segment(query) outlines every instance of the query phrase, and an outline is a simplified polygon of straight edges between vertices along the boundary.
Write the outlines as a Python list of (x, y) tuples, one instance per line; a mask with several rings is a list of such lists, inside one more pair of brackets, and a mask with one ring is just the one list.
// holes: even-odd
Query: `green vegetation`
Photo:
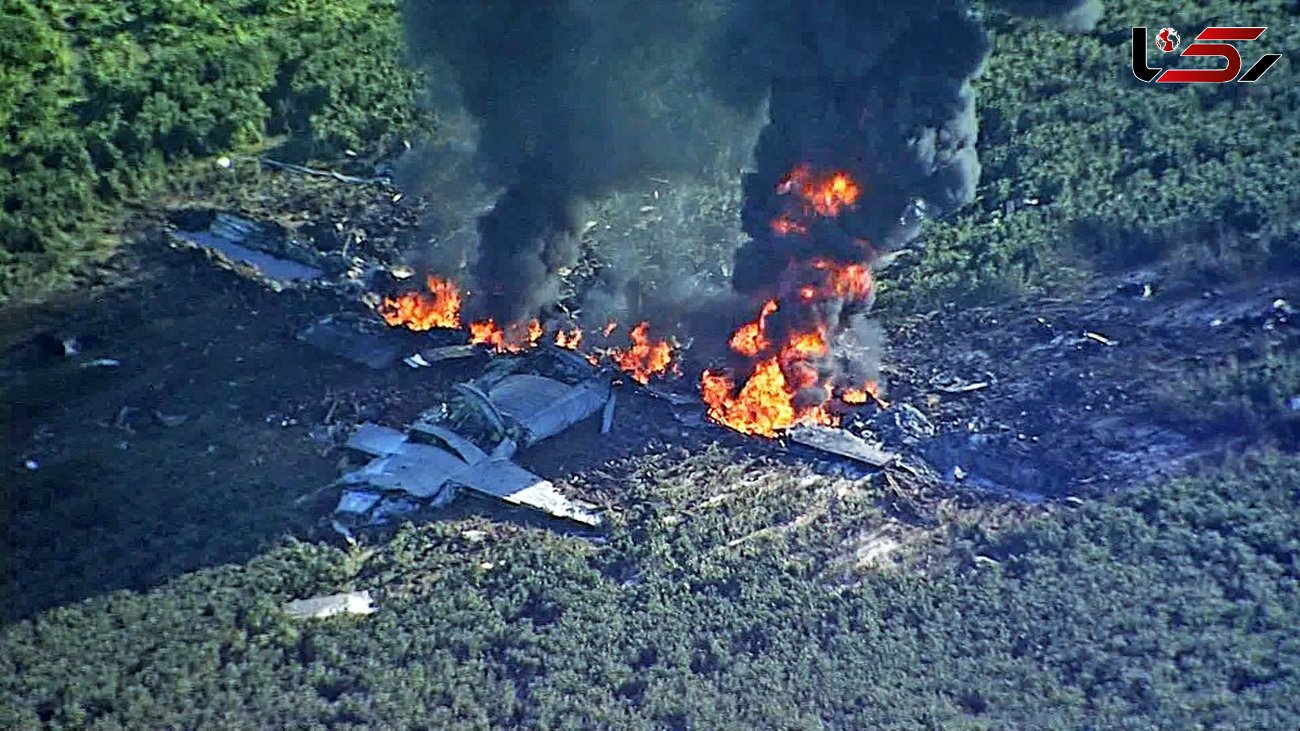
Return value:
[[(1300, 77), (1294, 58), (1300, 46), (1300, 28), (1294, 21), (1294, 4), (1281, 0), (1189, 4), (1154, 0), (1140, 3), (1110, 4), (1095, 34), (1068, 36), (1050, 27), (990, 14), (996, 50), (978, 84), (983, 175), (980, 205), (928, 229), (917, 263), (892, 287), (895, 300), (928, 306), (937, 302), (978, 299), (1045, 284), (1065, 284), (1097, 266), (1131, 266), (1174, 253), (1190, 274), (1211, 278), (1235, 276), (1279, 264), (1293, 266), (1300, 258), (1300, 176)], [(1282, 52), (1284, 58), (1256, 85), (1160, 85), (1140, 83), (1129, 71), (1130, 26), (1174, 25), (1188, 38), (1205, 25), (1268, 25), (1262, 40), (1241, 53), (1247, 65), (1264, 52)]]
[[(1037, 519), (998, 535), (967, 528), (948, 557), (922, 577), (911, 571), (865, 573), (854, 586), (828, 582), (815, 556), (831, 556), (868, 516), (878, 492), (848, 498), (833, 512), (797, 521), (790, 495), (817, 496), (835, 490), (828, 480), (780, 473), (721, 451), (686, 464), (671, 456), (648, 460), (629, 480), (628, 513), (603, 547), (549, 533), (463, 521), (406, 529), (373, 556), (293, 543), (241, 567), (221, 567), (180, 578), (146, 594), (119, 593), (47, 612), (0, 634), (0, 724), (7, 728), (70, 727), (593, 728), (1168, 728), (1295, 729), (1300, 721), (1300, 491), (1300, 459), (1276, 457), (1245, 462), (1225, 475), (1178, 481)], [(381, 609), (375, 616), (295, 625), (276, 609), (290, 597), (354, 587), (377, 588)], [(740, 489), (744, 494), (710, 509), (700, 506), (702, 495)], [(760, 524), (798, 526), (734, 544)], [(463, 536), (467, 528), (486, 528), (486, 541)]]
[(1300, 395), (1300, 357), (1293, 347), (1265, 342), (1254, 347), (1250, 353), (1230, 357), (1224, 362), (1195, 371), (1170, 385), (1159, 395), (1166, 408), (1165, 416), (1173, 423), (1192, 427), (1210, 434), (1229, 434), (1254, 438), (1275, 437), (1292, 448), (1300, 444), (1300, 409), (1292, 405), (1292, 400)]
[(401, 64), (402, 40), (393, 0), (303, 0), (285, 3), (239, 0), (200, 3), (171, 0), (89, 3), (78, 0), (4, 0), (0, 18), (0, 271), (0, 301), (19, 293), (38, 291), (64, 279), (72, 269), (112, 249), (116, 206), (155, 189), (178, 162), (260, 147), (278, 139), (291, 139), (293, 156), (386, 147), (419, 121), (414, 99), (419, 79)]
[[(0, 628), (0, 728), (946, 728), (1300, 729), (1300, 456), (1247, 456), (1222, 471), (1146, 487), (1078, 507), (1054, 506), (1010, 530), (959, 515), (923, 515), (907, 528), (945, 539), (929, 549), (903, 544), (893, 570), (860, 566), (862, 540), (885, 523), (886, 505), (899, 498), (883, 480), (853, 483), (753, 461), (721, 448), (702, 454), (668, 454), (610, 467), (597, 494), (616, 495), (620, 513), (605, 543), (475, 518), (408, 527), (372, 552), (290, 541), (243, 564), (200, 569), (140, 592), (122, 591), (47, 610)], [(1290, 56), (1256, 87), (1164, 88), (1138, 85), (1126, 69), (1129, 25), (1269, 24), (1266, 47), (1294, 56), (1300, 33), (1284, 0), (1210, 3), (1199, 8), (1155, 0), (1124, 8), (1112, 3), (1100, 33), (1081, 38), (992, 15), (999, 48), (981, 82), (985, 182), (979, 207), (928, 228), (925, 245), (889, 272), (885, 302), (913, 306), (1069, 282), (1093, 266), (1127, 266), (1175, 253), (1192, 276), (1218, 277), (1296, 261), (1300, 237), (1296, 175), (1300, 88)], [(54, 2), (0, 0), (0, 297), (47, 286), (109, 249), (119, 206), (156, 190), (168, 171), (211, 156), (288, 141), (297, 156), (385, 148), (419, 120), (412, 101), (417, 79), (398, 65), (401, 44), (392, 0)], [(1172, 418), (1198, 428), (1300, 439), (1288, 398), (1300, 391), (1296, 355), (1279, 345), (1263, 345), (1170, 387), (1163, 398)], [(735, 206), (735, 188), (719, 180), (594, 203), (603, 223), (620, 210), (605, 244), (632, 230), (661, 241)], [(287, 599), (355, 588), (374, 589), (380, 609), (375, 616), (293, 624), (278, 609)], [(698, 237), (709, 250), (669, 251), (649, 271), (713, 274), (735, 246), (733, 229)], [(89, 522), (102, 518), (99, 503), (89, 497), (45, 512)], [(127, 568), (140, 558), (108, 555), (70, 567), (85, 572)], [(186, 494), (221, 510), (246, 498)], [(166, 484), (203, 487), (178, 468)], [(221, 518), (222, 531), (255, 524)]]

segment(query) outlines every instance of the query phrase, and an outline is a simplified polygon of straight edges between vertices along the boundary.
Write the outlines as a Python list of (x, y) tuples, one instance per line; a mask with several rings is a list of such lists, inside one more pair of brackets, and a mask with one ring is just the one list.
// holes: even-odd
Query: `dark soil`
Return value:
[[(286, 536), (337, 539), (327, 528), (344, 454), (337, 446), (355, 424), (368, 420), (400, 427), (438, 400), (451, 384), (478, 375), (487, 356), (445, 363), (432, 368), (373, 370), (315, 350), (294, 336), (327, 313), (369, 313), (353, 296), (322, 288), (276, 292), (215, 265), (199, 252), (169, 249), (157, 233), (162, 216), (139, 224), (147, 235), (116, 262), (116, 275), (52, 304), (10, 312), (0, 330), (8, 436), (5, 445), (7, 620), (116, 589), (143, 589), (197, 568), (245, 561)], [(1294, 338), (1290, 323), (1276, 323), (1271, 304), (1276, 297), (1300, 302), (1294, 281), (1258, 282), (1208, 294), (1165, 287), (1156, 275), (1143, 275), (1156, 285), (1148, 298), (1126, 278), (1106, 279), (1072, 301), (1041, 299), (885, 320), (890, 339), (886, 376), (893, 408), (864, 407), (847, 425), (875, 436), (905, 458), (895, 477), (914, 488), (1022, 501), (1094, 496), (1174, 471), (1233, 447), (1235, 435), (1198, 433), (1162, 417), (1156, 396), (1180, 367), (1223, 358), (1269, 327), (1270, 336)], [(523, 465), (600, 504), (619, 504), (619, 471), (640, 454), (717, 442), (740, 455), (792, 460), (843, 473), (845, 465), (708, 425), (683, 424), (667, 403), (623, 388), (612, 434), (602, 437), (594, 419), (520, 457)], [(498, 519), (547, 524), (546, 519), (474, 500), (459, 500), (440, 515), (486, 512)], [(905, 410), (928, 422), (919, 433), (895, 428)], [(65, 356), (58, 343), (75, 336), (81, 352)], [(100, 358), (116, 359), (120, 365), (93, 365)], [(689, 381), (666, 386), (690, 393)]]

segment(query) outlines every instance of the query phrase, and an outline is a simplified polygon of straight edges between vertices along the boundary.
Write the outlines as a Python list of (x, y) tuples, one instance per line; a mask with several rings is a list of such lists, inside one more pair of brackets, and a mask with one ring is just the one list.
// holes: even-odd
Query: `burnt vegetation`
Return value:
[[(364, 225), (372, 234), (355, 245), (395, 262), (402, 250), (438, 242), (433, 259), (462, 248), (492, 196), (471, 182), (476, 164), (463, 120), (420, 91), (456, 86), (434, 66), (406, 67), (399, 3), (381, 0), (84, 3), (11, 0), (0, 15), (0, 293), (22, 314), (0, 328), (6, 349), (39, 317), (16, 306), (36, 292), (68, 312), (63, 286), (123, 277), (91, 320), (126, 363), (168, 360), (176, 370), (127, 372), (127, 386), (68, 364), (12, 380), (0, 396), (10, 438), (1, 449), (6, 541), (0, 655), (0, 728), (1044, 728), (1300, 728), (1300, 365), (1294, 280), (1300, 255), (1299, 10), (1286, 0), (1110, 3), (1096, 30), (1079, 35), (1034, 15), (1038, 2), (980, 5), (993, 48), (974, 86), (981, 176), (973, 204), (925, 224), (880, 273), (876, 311), (891, 337), (894, 397), (950, 428), (1014, 418), (1041, 402), (1051, 433), (1092, 436), (1093, 447), (1004, 436), (1045, 483), (1048, 460), (1095, 460), (1124, 482), (1033, 506), (958, 489), (909, 490), (885, 472), (863, 478), (746, 449), (738, 437), (687, 447), (657, 433), (654, 419), (615, 429), (619, 457), (604, 460), (584, 441), (548, 465), (566, 486), (610, 509), (609, 532), (595, 538), (467, 510), (400, 527), (382, 543), (345, 548), (304, 537), (329, 500), (299, 501), (335, 472), (290, 420), (321, 421), (317, 391), (336, 397), (328, 415), (373, 418), (374, 402), (408, 417), (432, 385), (286, 361), (280, 338), (331, 307), (307, 295), (274, 296), (190, 262), (183, 277), (153, 261), (151, 279), (120, 274), (145, 246), (133, 234), (139, 212), (192, 204), (322, 220), (320, 241)], [(728, 287), (740, 230), (743, 161), (759, 125), (726, 109), (700, 106), (687, 124), (734, 124), (736, 138), (647, 178), (618, 169), (565, 191), (552, 225), (569, 239), (547, 290), (593, 311)], [(1270, 29), (1243, 57), (1274, 50), (1284, 57), (1259, 84), (1169, 88), (1140, 84), (1128, 71), (1129, 26), (1176, 26), (1186, 42), (1201, 26), (1256, 24)], [(420, 170), (399, 175), (427, 208), (389, 208), (389, 192), (212, 166), (217, 155), (259, 154), (361, 171), (409, 138)], [(1171, 429), (1199, 445), (1229, 445), (1183, 476), (1129, 480), (1119, 459), (1144, 429)], [(379, 611), (373, 616), (296, 624), (279, 609), (289, 599), (356, 588), (373, 590)], [(988, 388), (926, 404), (948, 370), (996, 376)], [(1036, 369), (1032, 347), (1057, 340), (1084, 354), (1057, 372)], [(1111, 418), (1080, 424), (1113, 402), (1140, 403), (1154, 427)], [(72, 454), (27, 473), (22, 450), (40, 439)], [(110, 425), (127, 387), (146, 415), (131, 433)], [(724, 3), (670, 4), (698, 22), (722, 13)], [(175, 429), (151, 421), (153, 409), (199, 414)], [(687, 98), (648, 83), (647, 110)], [(305, 382), (313, 390), (311, 409), (284, 406)], [(1121, 343), (1067, 340), (1086, 326)], [(659, 71), (632, 65), (624, 78), (653, 80)], [(1231, 309), (1264, 291), (1265, 309)], [(93, 435), (74, 443), (69, 424)]]

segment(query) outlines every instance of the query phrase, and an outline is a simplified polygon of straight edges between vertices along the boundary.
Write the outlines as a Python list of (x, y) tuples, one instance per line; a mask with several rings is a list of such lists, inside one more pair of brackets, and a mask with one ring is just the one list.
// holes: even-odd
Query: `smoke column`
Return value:
[(555, 300), (560, 273), (575, 264), (578, 253), (573, 207), (579, 199), (604, 193), (637, 176), (689, 169), (707, 159), (707, 128), (695, 120), (699, 107), (681, 81), (704, 45), (699, 37), (710, 21), (693, 0), (408, 0), (402, 8), (409, 44), (417, 62), (435, 61), (454, 75), (464, 106), (479, 122), (478, 160), (487, 184), (504, 188), (493, 209), (479, 221), (479, 247), (473, 266), (474, 306), (501, 323), (524, 321)]
[[(742, 227), (752, 240), (737, 253), (733, 289), (756, 299), (780, 295), (806, 278), (807, 264), (820, 259), (844, 264), (869, 263), (875, 251), (912, 238), (922, 215), (954, 210), (972, 199), (979, 174), (974, 99), (970, 83), (990, 48), (986, 34), (964, 0), (919, 0), (907, 3), (861, 0), (406, 0), (402, 12), (414, 60), (450, 71), (466, 109), (478, 122), (477, 162), (484, 182), (503, 191), (478, 223), (479, 245), (472, 264), (472, 307), (502, 323), (523, 322), (556, 300), (560, 275), (577, 261), (574, 203), (616, 189), (635, 177), (699, 168), (725, 131), (709, 127), (704, 97), (718, 97), (744, 110), (768, 100), (769, 119), (755, 150), (756, 170), (744, 178)], [(797, 164), (849, 173), (863, 188), (855, 204), (835, 217), (808, 222), (811, 230), (799, 235), (775, 236), (770, 225), (790, 202), (774, 192)], [(1000, 0), (1007, 9), (1032, 15), (1065, 17), (1076, 26), (1096, 19), (1094, 1)], [(859, 303), (823, 304), (818, 313), (833, 336)], [(809, 317), (788, 307), (772, 324), (779, 331), (782, 319)]]
[[(804, 292), (827, 293), (826, 273), (836, 267), (870, 264), (876, 253), (914, 239), (922, 218), (954, 211), (973, 200), (980, 173), (976, 147), (978, 128), (972, 83), (991, 48), (987, 34), (966, 0), (919, 0), (907, 3), (861, 0), (824, 0), (812, 3), (789, 0), (737, 0), (731, 6), (720, 36), (714, 76), (720, 92), (737, 105), (750, 105), (767, 96), (770, 114), (755, 151), (756, 170), (744, 176), (742, 226), (750, 239), (736, 254), (732, 288), (755, 303), (776, 299), (781, 305), (765, 319), (765, 332), (777, 348), (798, 333), (820, 332), (829, 340), (852, 334), (851, 318), (868, 310), (874, 297), (856, 289), (854, 297), (799, 296)], [(1012, 12), (1063, 19), (1075, 29), (1096, 21), (1096, 2), (1029, 0), (1005, 0), (1000, 4)], [(788, 383), (834, 384), (844, 359), (783, 358), (782, 365)], [(834, 176), (845, 176), (854, 186), (852, 203), (817, 215), (791, 191), (828, 186)], [(821, 373), (815, 381), (806, 374), (812, 368)]]

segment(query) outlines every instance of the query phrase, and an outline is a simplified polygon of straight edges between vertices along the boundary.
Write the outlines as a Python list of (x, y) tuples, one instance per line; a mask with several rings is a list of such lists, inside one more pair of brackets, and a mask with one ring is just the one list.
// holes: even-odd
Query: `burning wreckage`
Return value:
[[(835, 421), (829, 409), (795, 414), (793, 397), (777, 382), (766, 395), (749, 386), (727, 403), (651, 385), (652, 379), (670, 377), (680, 385), (682, 355), (675, 341), (652, 337), (650, 324), (642, 321), (622, 332), (613, 321), (591, 334), (576, 326), (544, 326), (537, 320), (500, 329), (489, 319), (465, 323), (462, 317), (463, 293), (455, 281), (429, 275), (422, 289), (388, 297), (363, 297), (373, 306), (371, 317), (337, 313), (314, 322), (297, 337), (306, 344), (375, 370), (398, 366), (425, 368), (486, 352), (494, 355), (477, 378), (453, 386), (444, 400), (429, 407), (403, 428), (366, 422), (357, 426), (343, 446), (369, 461), (344, 473), (335, 485), (340, 493), (331, 524), (345, 537), (362, 527), (384, 524), (421, 508), (445, 506), (462, 490), (594, 528), (602, 523), (593, 506), (565, 496), (548, 480), (513, 462), (514, 456), (599, 414), (601, 434), (612, 429), (619, 383), (636, 384), (633, 394), (668, 401), (685, 422), (703, 424), (702, 415), (742, 433), (781, 437), (831, 456), (877, 467), (887, 466), (894, 457), (849, 432), (831, 428)], [(318, 267), (305, 277), (289, 243), (271, 227), (228, 214), (218, 214), (206, 230), (171, 232), (175, 245), (203, 250), (224, 266), (279, 289), (320, 285), (327, 277)], [(763, 343), (765, 321), (761, 318), (737, 333), (732, 342)], [(844, 404), (857, 406), (873, 396), (865, 389), (859, 399), (849, 392), (841, 394)], [(371, 278), (383, 267), (362, 274)], [(833, 278), (830, 286), (846, 286)]]
[[(876, 295), (871, 269), (883, 253), (914, 240), (924, 218), (951, 214), (974, 200), (980, 173), (973, 80), (992, 46), (977, 14), (963, 0), (937, 0), (908, 4), (827, 0), (813, 13), (796, 2), (734, 2), (719, 43), (722, 77), (733, 102), (767, 100), (767, 117), (742, 184), (741, 226), (748, 239), (736, 252), (730, 294), (754, 315), (726, 338), (726, 354), (699, 364), (696, 389), (708, 420), (748, 436), (785, 439), (877, 466), (893, 459), (839, 427), (843, 415), (868, 402), (883, 407), (877, 373), (881, 353), (868, 314)], [(480, 167), (502, 193), (478, 221), (477, 251), (409, 292), (370, 300), (375, 316), (359, 323), (337, 318), (317, 323), (302, 339), (331, 352), (383, 369), (403, 356), (380, 328), (456, 332), (461, 339), (406, 356), (414, 368), (488, 348), (501, 354), (559, 354), (564, 376), (491, 370), (403, 431), (365, 424), (349, 443), (374, 461), (344, 477), (340, 514), (376, 518), (393, 508), (391, 493), (440, 503), (458, 486), (590, 524), (597, 520), (586, 508), (560, 497), (551, 484), (509, 461), (514, 454), (604, 409), (609, 423), (614, 373), (639, 383), (682, 370), (681, 354), (644, 320), (629, 328), (537, 319), (555, 311), (562, 277), (579, 262), (575, 202), (610, 191), (663, 161), (643, 160), (636, 153), (669, 147), (620, 137), (652, 132), (620, 115), (638, 103), (623, 93), (634, 86), (588, 75), (609, 72), (599, 55), (625, 46), (598, 35), (616, 26), (582, 15), (579, 6), (562, 4), (529, 16), (539, 37), (562, 39), (522, 64), (497, 42), (503, 7), (412, 4), (407, 22), (426, 30), (415, 54), (440, 58), (455, 71), (467, 109), (481, 126)], [(1094, 23), (1099, 4), (1086, 0), (999, 1), (1009, 12), (1058, 16), (1080, 29)], [(241, 236), (258, 229), (222, 220), (222, 230), (187, 237), (196, 245), (218, 249), (258, 267)], [(275, 284), (318, 280), (330, 262), (309, 270), (277, 265)], [(367, 294), (373, 268), (343, 266)], [(592, 114), (628, 123), (592, 126)], [(519, 108), (544, 112), (519, 116)]]

